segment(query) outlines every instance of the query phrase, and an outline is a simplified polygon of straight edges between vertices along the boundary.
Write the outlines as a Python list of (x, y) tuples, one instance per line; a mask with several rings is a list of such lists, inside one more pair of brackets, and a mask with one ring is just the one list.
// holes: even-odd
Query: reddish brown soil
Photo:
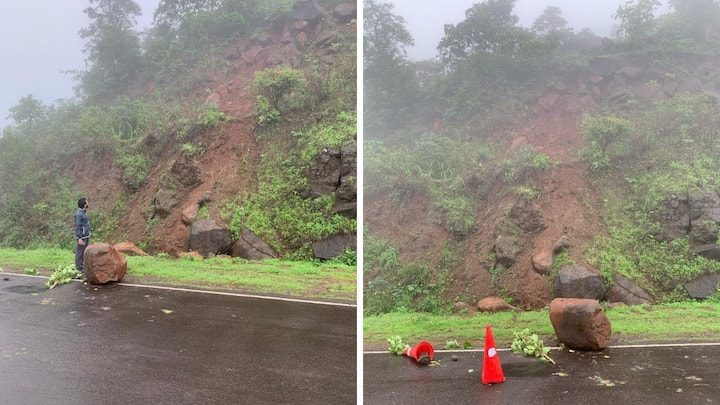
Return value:
[[(576, 263), (586, 265), (583, 252), (593, 237), (603, 232), (601, 196), (583, 174), (587, 167), (577, 156), (584, 144), (578, 129), (582, 111), (593, 110), (594, 104), (570, 91), (560, 93), (547, 92), (536, 99), (534, 112), (525, 120), (503, 130), (517, 134), (514, 139), (507, 140), (507, 153), (521, 145), (529, 145), (558, 163), (555, 167), (530, 179), (532, 186), (541, 192), (539, 198), (533, 201), (543, 216), (545, 229), (539, 233), (521, 235), (523, 248), (519, 261), (494, 281), (490, 273), (493, 263), (490, 259), (499, 224), (507, 215), (507, 210), (520, 199), (502, 182), (496, 182), (485, 195), (476, 217), (478, 228), (463, 241), (464, 248), (460, 265), (451, 277), (455, 281), (445, 297), (452, 300), (462, 300), (472, 305), (479, 299), (494, 295), (500, 295), (511, 299), (513, 304), (525, 308), (544, 307), (551, 299), (551, 280), (535, 271), (531, 259), (536, 253), (551, 251), (561, 237), (566, 236), (571, 244), (568, 252)], [(419, 192), (399, 205), (385, 195), (365, 196), (365, 221), (371, 232), (380, 238), (392, 241), (399, 249), (404, 260), (437, 263), (446, 241), (451, 238), (445, 227), (442, 215), (433, 210), (426, 194)]]
[[(132, 191), (123, 185), (121, 169), (114, 164), (115, 158), (110, 153), (102, 158), (81, 162), (70, 162), (61, 170), (74, 180), (76, 189), (90, 200), (92, 209), (110, 213), (118, 200), (123, 201), (127, 207), (123, 216), (111, 228), (106, 242), (114, 243), (128, 241), (147, 248), (151, 253), (164, 252), (175, 254), (186, 249), (189, 227), (182, 222), (182, 210), (197, 203), (202, 195), (209, 192), (213, 200), (207, 205), (211, 218), (223, 222), (220, 213), (222, 207), (242, 190), (252, 191), (256, 188), (257, 172), (262, 152), (253, 132), (256, 121), (253, 113), (255, 101), (254, 93), (249, 87), (256, 72), (279, 63), (297, 63), (303, 44), (296, 39), (287, 42), (290, 28), (285, 21), (279, 21), (267, 32), (268, 39), (261, 44), (241, 40), (227, 50), (223, 70), (216, 72), (197, 72), (195, 74), (208, 77), (188, 97), (200, 103), (213, 103), (226, 115), (232, 117), (232, 121), (214, 128), (202, 128), (184, 141), (203, 145), (204, 152), (188, 158), (182, 155), (181, 141), (177, 141), (175, 134), (154, 134), (165, 142), (146, 180), (138, 190)], [(187, 158), (201, 173), (202, 182), (198, 187), (176, 190), (180, 202), (167, 218), (152, 219), (155, 196), (173, 163)], [(348, 24), (340, 29), (354, 34), (355, 27)], [(83, 172), (82, 168), (92, 168)]]

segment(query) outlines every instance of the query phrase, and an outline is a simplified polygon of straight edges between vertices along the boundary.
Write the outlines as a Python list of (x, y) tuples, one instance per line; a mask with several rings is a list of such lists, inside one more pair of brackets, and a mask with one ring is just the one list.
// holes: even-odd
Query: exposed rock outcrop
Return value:
[(599, 300), (604, 298), (606, 291), (603, 281), (602, 275), (592, 272), (583, 266), (567, 265), (560, 269), (554, 280), (553, 288), (555, 297), (560, 298), (578, 298)]
[(612, 277), (614, 282), (607, 294), (606, 300), (611, 303), (622, 303), (628, 305), (633, 305), (650, 304), (654, 303), (654, 299), (650, 294), (627, 278), (619, 274), (616, 274)]
[(232, 235), (230, 230), (220, 226), (210, 219), (201, 219), (192, 226), (188, 242), (188, 251), (196, 251), (204, 257), (210, 257), (222, 254), (226, 254), (231, 252), (233, 245)]
[(720, 274), (705, 274), (683, 285), (691, 298), (704, 299), (713, 294), (717, 293), (720, 282)]
[(232, 251), (232, 256), (239, 257), (251, 260), (261, 260), (277, 258), (278, 254), (265, 242), (257, 235), (251, 231), (243, 228), (239, 239), (235, 244)]
[(342, 255), (347, 250), (357, 251), (357, 238), (355, 234), (337, 234), (339, 235), (334, 235), (321, 241), (315, 242), (312, 245), (313, 252), (315, 257), (321, 259), (332, 259)]

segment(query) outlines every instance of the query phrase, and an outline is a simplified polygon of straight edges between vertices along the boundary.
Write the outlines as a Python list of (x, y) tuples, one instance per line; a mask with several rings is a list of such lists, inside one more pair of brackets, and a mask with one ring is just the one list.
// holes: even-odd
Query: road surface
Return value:
[(142, 288), (116, 284), (93, 286), (78, 281), (48, 290), (44, 285), (46, 278), (0, 273), (0, 404), (69, 404), (356, 404), (357, 398), (356, 306), (348, 305), (318, 304), (155, 288)]
[(365, 353), (363, 357), (363, 403), (370, 405), (417, 404), (460, 405), (464, 404), (483, 405), (495, 404), (522, 405), (526, 404), (541, 405), (572, 404), (602, 405), (613, 404), (671, 405), (720, 404), (720, 344), (645, 347), (613, 347), (597, 352), (575, 352), (553, 350), (550, 355), (558, 364), (542, 363), (537, 359), (505, 351), (499, 351), (502, 369), (507, 381), (493, 385), (482, 385), (481, 378), (483, 351), (436, 352), (435, 358), (440, 364), (429, 366), (420, 366), (408, 357), (400, 357), (387, 353)]

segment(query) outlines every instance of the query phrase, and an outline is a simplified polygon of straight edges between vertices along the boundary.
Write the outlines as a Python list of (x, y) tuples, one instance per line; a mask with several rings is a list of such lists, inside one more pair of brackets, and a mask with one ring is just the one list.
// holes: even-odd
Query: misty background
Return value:
[[(89, 25), (90, 21), (83, 10), (90, 5), (88, 0), (2, 0), (0, 4), (0, 50), (2, 54), (2, 63), (0, 67), (0, 128), (11, 124), (9, 109), (18, 104), (21, 98), (30, 95), (48, 105), (53, 104), (56, 100), (73, 98), (74, 75), (72, 71), (85, 71), (85, 55), (82, 51), (86, 41), (80, 37), (79, 31)], [(154, 11), (161, 0), (134, 0), (142, 9), (142, 15), (138, 20), (138, 31), (151, 26)]]
[[(86, 27), (89, 21), (83, 11), (90, 3), (86, 0), (59, 1), (55, 0), (3, 0), (0, 4), (0, 46), (3, 62), (0, 68), (0, 128), (9, 124), (9, 109), (17, 104), (23, 96), (31, 95), (46, 104), (51, 104), (60, 99), (73, 98), (73, 71), (85, 70), (85, 56), (82, 51), (85, 42), (78, 34), (79, 30)], [(408, 0), (387, 1), (395, 6), (394, 12), (405, 19), (406, 28), (413, 36), (415, 45), (407, 49), (409, 59), (416, 60), (432, 59), (436, 54), (436, 47), (444, 34), (443, 28), (445, 24), (455, 24), (465, 19), (464, 12), (479, 0), (452, 0), (448, 2)], [(523, 26), (530, 26), (548, 5), (560, 7), (569, 26), (577, 31), (588, 28), (599, 36), (610, 36), (612, 28), (616, 22), (612, 17), (619, 5), (624, 4), (625, 0), (599, 1), (581, 0), (519, 0), (514, 11)], [(138, 29), (143, 30), (151, 25), (153, 13), (161, 0), (136, 0), (142, 9), (142, 15), (138, 20)], [(667, 1), (664, 1), (658, 12), (667, 11)]]
[[(464, 12), (475, 4), (482, 2), (477, 0), (453, 0), (441, 2), (433, 0), (380, 0), (394, 5), (394, 14), (404, 17), (405, 27), (413, 37), (415, 46), (407, 48), (408, 58), (412, 60), (423, 60), (430, 59), (436, 56), (436, 47), (444, 35), (444, 24), (456, 24), (466, 19)], [(548, 6), (555, 6), (561, 8), (564, 19), (568, 22), (568, 26), (578, 32), (585, 28), (589, 28), (598, 36), (609, 37), (612, 29), (616, 22), (612, 17), (619, 6), (626, 3), (626, 0), (605, 0), (601, 1), (587, 0), (518, 0), (513, 13), (518, 16), (521, 25), (527, 27), (531, 26), (536, 18), (541, 15)], [(663, 0), (662, 5), (657, 11), (661, 14), (668, 11), (667, 0)]]

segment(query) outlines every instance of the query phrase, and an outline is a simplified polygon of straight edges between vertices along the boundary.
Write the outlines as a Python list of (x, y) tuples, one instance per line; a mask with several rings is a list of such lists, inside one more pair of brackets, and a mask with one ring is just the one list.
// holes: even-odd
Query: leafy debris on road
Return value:
[(400, 356), (403, 355), (403, 350), (410, 348), (410, 344), (405, 344), (400, 336), (394, 336), (387, 339), (389, 346), (388, 350), (393, 354)]
[(514, 332), (514, 340), (511, 345), (511, 351), (514, 353), (521, 353), (527, 356), (539, 357), (542, 362), (550, 362), (555, 365), (555, 361), (549, 357), (550, 347), (546, 347), (541, 339), (537, 336), (539, 335), (530, 333), (529, 329), (525, 329), (520, 332)]
[(622, 385), (626, 383), (623, 381), (619, 381), (615, 382), (601, 377), (596, 375), (597, 376), (589, 377), (588, 378), (594, 381), (599, 385), (603, 385), (609, 387), (613, 387), (617, 385), (618, 384)]
[(59, 266), (57, 270), (54, 271), (46, 283), (46, 288), (51, 289), (60, 284), (66, 284), (71, 282), (73, 278), (78, 278), (81, 274), (72, 265), (65, 267)]

